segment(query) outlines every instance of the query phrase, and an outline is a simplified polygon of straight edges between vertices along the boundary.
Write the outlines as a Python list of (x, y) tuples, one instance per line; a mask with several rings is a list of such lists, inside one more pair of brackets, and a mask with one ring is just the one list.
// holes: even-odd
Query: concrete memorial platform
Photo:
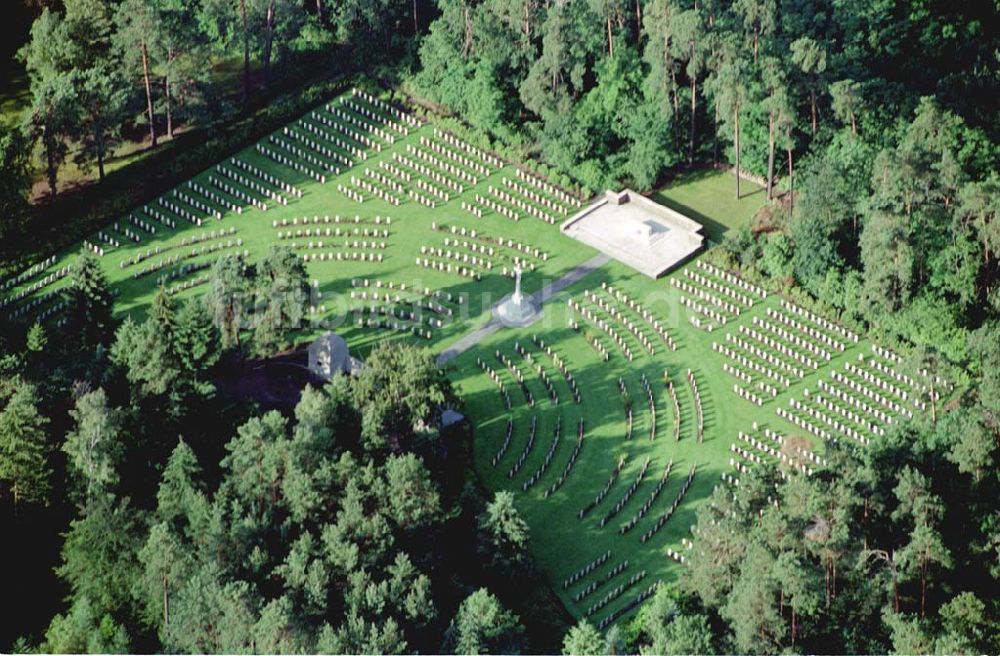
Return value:
[(654, 279), (662, 275), (702, 249), (704, 240), (701, 224), (678, 212), (648, 199), (633, 190), (626, 189), (618, 192), (608, 190), (603, 197), (574, 215), (562, 224), (561, 229), (564, 234), (595, 248)]

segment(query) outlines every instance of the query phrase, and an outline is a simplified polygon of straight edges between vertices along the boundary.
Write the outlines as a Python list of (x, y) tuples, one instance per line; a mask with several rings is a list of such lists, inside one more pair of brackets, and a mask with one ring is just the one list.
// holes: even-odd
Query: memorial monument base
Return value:
[(528, 297), (515, 293), (506, 297), (493, 307), (493, 314), (503, 325), (511, 327), (518, 327), (530, 324), (539, 316), (540, 310)]

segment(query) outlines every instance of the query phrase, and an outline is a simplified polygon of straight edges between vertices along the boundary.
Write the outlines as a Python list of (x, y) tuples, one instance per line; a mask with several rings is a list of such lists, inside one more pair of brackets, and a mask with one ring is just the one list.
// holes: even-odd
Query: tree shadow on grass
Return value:
[[(560, 583), (568, 575), (611, 548), (615, 559), (629, 557), (635, 570), (649, 569), (649, 579), (599, 612), (596, 620), (615, 610), (655, 580), (671, 580), (681, 568), (666, 559), (665, 548), (683, 549), (680, 542), (696, 521), (698, 505), (710, 496), (725, 466), (725, 436), (714, 434), (727, 424), (726, 387), (709, 385), (717, 373), (697, 350), (707, 348), (707, 341), (695, 338), (694, 329), (686, 326), (671, 333), (689, 343), (677, 353), (661, 350), (650, 360), (644, 354), (628, 364), (613, 347), (611, 363), (599, 362), (583, 339), (561, 323), (562, 314), (555, 314), (556, 320), (537, 332), (564, 360), (581, 386), (584, 404), (578, 411), (587, 421), (587, 436), (579, 461), (563, 487), (546, 499), (540, 499), (541, 492), (560, 474), (575, 440), (573, 417), (563, 416), (563, 440), (551, 468), (526, 496), (516, 484), (517, 496), (524, 502), (523, 511), (538, 539), (533, 542), (532, 551), (554, 592), (571, 612), (581, 613), (587, 602), (574, 603), (572, 594), (586, 585), (586, 580), (564, 591)], [(493, 474), (489, 468), (489, 450), (498, 445), (505, 427), (505, 413), (498, 411), (486, 429), (485, 422), (478, 423), (479, 437), (491, 440), (477, 445), (480, 479), (488, 489), (493, 480), (501, 481), (500, 490), (509, 487), (504, 473)], [(629, 293), (630, 276), (618, 274), (615, 269), (604, 268), (551, 299), (555, 307), (567, 297), (578, 297), (583, 289), (597, 289), (603, 279)], [(674, 461), (668, 481), (644, 518), (625, 536), (619, 536), (619, 525), (628, 520), (646, 498), (661, 474), (668, 458)], [(618, 454), (627, 449), (630, 457), (608, 496), (580, 522), (576, 514), (605, 484)], [(638, 380), (640, 372), (645, 372), (656, 392), (658, 410), (665, 410), (655, 443), (648, 440), (648, 405)], [(638, 467), (647, 455), (653, 457), (649, 470), (634, 495), (610, 523), (600, 528), (599, 521), (635, 480)], [(626, 377), (636, 413), (636, 428), (631, 442), (623, 441), (624, 417), (617, 382), (619, 375)], [(638, 540), (669, 509), (694, 463), (699, 467), (691, 487), (668, 522), (644, 544)], [(696, 443), (696, 415), (692, 389), (686, 379), (687, 367), (693, 368), (702, 397), (705, 426), (705, 445)], [(678, 393), (682, 426), (680, 442), (673, 441), (673, 411), (661, 376), (667, 371)], [(494, 387), (476, 387), (475, 411), (501, 404)], [(482, 347), (489, 356), (497, 346), (506, 352), (515, 338), (528, 343), (524, 332), (489, 339)], [(546, 441), (536, 444), (533, 458), (543, 457)], [(530, 474), (533, 465), (529, 461), (522, 470)], [(523, 441), (510, 447), (515, 456)], [(539, 431), (537, 440), (549, 435)], [(469, 376), (479, 373), (468, 368)]]
[[(651, 199), (685, 215), (699, 222), (704, 226), (706, 235), (711, 242), (720, 243), (724, 240), (726, 233), (734, 226), (728, 225), (710, 217), (702, 212), (667, 195), (670, 187), (668, 186), (651, 194)], [(714, 176), (719, 173), (713, 169), (703, 169), (677, 179), (675, 183), (685, 184), (700, 181)], [(763, 188), (754, 185), (750, 191), (741, 191), (738, 201), (744, 201), (766, 193)]]

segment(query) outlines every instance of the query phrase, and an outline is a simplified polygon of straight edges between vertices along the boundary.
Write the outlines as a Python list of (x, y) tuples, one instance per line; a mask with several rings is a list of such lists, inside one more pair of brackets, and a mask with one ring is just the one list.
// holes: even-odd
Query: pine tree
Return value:
[(149, 317), (154, 323), (166, 342), (172, 345), (174, 343), (178, 320), (177, 319), (177, 311), (172, 296), (168, 293), (164, 287), (160, 286), (155, 293), (149, 312)]
[(147, 617), (159, 627), (159, 633), (162, 639), (168, 634), (170, 627), (171, 598), (194, 570), (194, 562), (189, 552), (191, 547), (185, 544), (175, 535), (166, 522), (161, 522), (152, 526), (144, 545), (138, 553), (138, 559), (142, 566), (142, 572), (139, 583)]
[(689, 94), (690, 98), (689, 121), (688, 165), (693, 165), (695, 156), (696, 146), (698, 95), (698, 83), (707, 66), (707, 58), (709, 49), (707, 45), (708, 38), (701, 10), (696, 7), (674, 15), (670, 22), (671, 46), (675, 49), (677, 58), (686, 61), (685, 72), (690, 82)]
[(598, 656), (605, 653), (605, 642), (603, 637), (593, 625), (585, 620), (581, 621), (570, 629), (563, 639), (562, 652), (564, 656)]
[(516, 616), (504, 607), (497, 598), (485, 589), (479, 589), (467, 597), (461, 604), (446, 633), (445, 644), (442, 649), (443, 653), (462, 654), (519, 654), (524, 645), (524, 630)]
[(960, 472), (972, 475), (974, 482), (978, 484), (984, 480), (984, 474), (992, 470), (1000, 444), (995, 428), (988, 425), (986, 419), (989, 415), (985, 408), (977, 404), (971, 408), (947, 413), (942, 416), (941, 425), (942, 434), (951, 436), (954, 441), (948, 455), (949, 460), (956, 464)]
[(217, 363), (220, 356), (219, 334), (201, 299), (190, 299), (183, 304), (176, 316), (175, 344), (177, 353), (185, 370), (190, 373), (204, 373)]
[(146, 99), (146, 117), (152, 146), (156, 147), (158, 135), (154, 107), (152, 69), (155, 63), (152, 59), (155, 50), (151, 47), (160, 37), (162, 23), (155, 3), (142, 0), (127, 0), (118, 6), (115, 18), (116, 28), (114, 39), (116, 48), (122, 60), (129, 69), (141, 68), (140, 72)]
[(740, 572), (721, 612), (733, 629), (736, 649), (744, 654), (753, 651), (773, 653), (778, 651), (784, 631), (784, 626), (777, 604), (778, 594), (777, 581), (774, 575), (774, 558), (763, 545), (751, 544), (741, 565)]
[(316, 651), (320, 653), (355, 654), (400, 654), (408, 651), (406, 639), (398, 623), (392, 618), (370, 621), (356, 611), (350, 611), (341, 625), (335, 630), (328, 625), (321, 631), (317, 644)]
[(96, 613), (120, 615), (130, 608), (133, 600), (133, 589), (141, 571), (135, 556), (143, 543), (146, 528), (139, 512), (124, 501), (98, 496), (85, 510), (84, 514), (71, 522), (63, 544), (62, 563), (56, 571), (67, 584), (74, 597), (85, 597), (89, 599)]
[(791, 43), (791, 50), (792, 60), (799, 68), (806, 77), (810, 98), (812, 132), (814, 136), (818, 129), (818, 94), (820, 89), (822, 74), (826, 71), (827, 63), (827, 53), (820, 43), (808, 36), (802, 36)]
[(256, 619), (255, 609), (260, 601), (253, 592), (249, 583), (241, 580), (226, 580), (224, 573), (213, 560), (201, 565), (189, 576), (182, 580), (182, 584), (170, 601), (170, 619), (165, 629), (162, 641), (165, 651), (175, 653), (241, 653), (252, 651), (252, 632)]
[(0, 481), (4, 482), (16, 508), (21, 502), (36, 503), (46, 502), (50, 487), (51, 470), (48, 464), (49, 447), (47, 441), (46, 427), (50, 421), (38, 411), (39, 401), (35, 387), (21, 383), (16, 389), (0, 415)]
[(70, 343), (75, 344), (78, 349), (89, 351), (97, 345), (109, 345), (114, 334), (113, 305), (113, 296), (98, 259), (92, 254), (83, 250), (74, 264), (68, 289), (68, 306), (65, 311), (67, 322), (64, 329), (66, 334), (73, 337)]
[(30, 353), (39, 354), (43, 352), (47, 345), (48, 341), (45, 328), (42, 324), (36, 321), (29, 329), (26, 335), (26, 350)]
[(819, 609), (821, 598), (817, 591), (818, 575), (810, 563), (803, 562), (794, 552), (784, 551), (776, 559), (774, 572), (781, 592), (781, 611), (788, 605), (790, 617), (790, 646), (795, 648), (802, 619), (811, 615)]
[(864, 310), (871, 316), (890, 314), (898, 309), (911, 298), (916, 255), (911, 244), (907, 223), (904, 217), (886, 211), (878, 211), (867, 218), (860, 239), (861, 259), (864, 265)]
[(403, 529), (417, 529), (434, 521), (439, 517), (441, 511), (437, 487), (421, 460), (412, 453), (390, 457), (385, 464), (385, 472), (389, 513), (393, 520)]
[(36, 370), (41, 370), (46, 361), (46, 353), (48, 345), (48, 335), (46, 329), (40, 322), (36, 321), (28, 330), (25, 337), (25, 363)]
[(184, 440), (180, 439), (171, 454), (163, 471), (157, 493), (157, 517), (175, 527), (185, 531), (189, 538), (194, 539), (208, 517), (209, 508), (201, 479), (201, 469), (195, 453)]
[(762, 60), (761, 65), (764, 81), (767, 88), (767, 96), (764, 101), (768, 114), (768, 158), (766, 182), (766, 196), (768, 200), (772, 199), (775, 174), (775, 152), (782, 121), (790, 114), (790, 103), (787, 92), (785, 77), (779, 61), (772, 57), (767, 57)]
[(926, 611), (926, 593), (931, 574), (931, 566), (951, 567), (952, 557), (938, 529), (938, 523), (944, 513), (944, 507), (940, 498), (931, 492), (929, 479), (914, 468), (907, 466), (901, 471), (899, 483), (893, 491), (899, 504), (892, 516), (895, 521), (910, 525), (909, 542), (899, 550), (898, 559), (901, 571), (920, 580), (920, 617), (924, 618)]
[(181, 373), (170, 343), (158, 327), (154, 319), (150, 318), (141, 323), (137, 323), (129, 316), (117, 331), (116, 338), (111, 349), (111, 361), (124, 370), (127, 378), (133, 386), (133, 392), (138, 391), (142, 394), (163, 395), (174, 390)]
[(88, 597), (80, 596), (73, 599), (72, 604), (66, 612), (53, 617), (45, 633), (45, 640), (38, 651), (50, 653), (128, 653), (130, 649), (130, 641), (126, 629), (109, 614), (98, 614)]
[(708, 80), (707, 87), (717, 103), (719, 113), (724, 123), (728, 123), (732, 130), (733, 138), (734, 168), (736, 184), (736, 199), (740, 198), (741, 114), (748, 99), (749, 67), (737, 45), (731, 42), (724, 42), (720, 48), (720, 60), (718, 66)]
[(221, 464), (227, 471), (224, 487), (245, 505), (258, 507), (261, 511), (272, 511), (284, 504), (281, 488), (287, 470), (288, 440), (285, 435), (286, 421), (278, 411), (271, 411), (261, 417), (253, 417), (237, 429), (237, 435), (225, 445), (228, 452)]
[(479, 532), (479, 551), (482, 556), (490, 560), (495, 567), (499, 567), (505, 574), (516, 573), (517, 569), (526, 561), (529, 532), (528, 525), (521, 517), (514, 504), (514, 495), (508, 491), (498, 491), (478, 520)]
[(850, 126), (852, 135), (857, 135), (857, 119), (862, 105), (861, 84), (849, 78), (832, 83), (829, 89), (831, 96), (831, 107), (836, 117)]
[(394, 607), (402, 614), (405, 621), (411, 622), (418, 627), (423, 627), (430, 621), (436, 617), (437, 611), (431, 589), (431, 582), (429, 577), (419, 571), (413, 564), (409, 556), (404, 552), (398, 552), (392, 564), (388, 567), (389, 581), (388, 598)]

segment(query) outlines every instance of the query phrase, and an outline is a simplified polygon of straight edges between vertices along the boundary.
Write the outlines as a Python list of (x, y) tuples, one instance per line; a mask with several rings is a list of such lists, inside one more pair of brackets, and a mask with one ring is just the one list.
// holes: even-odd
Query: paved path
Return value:
[(441, 353), (437, 359), (437, 364), (441, 366), (480, 342), (504, 326), (495, 318), (491, 318), (489, 322), (483, 326), (465, 335), (455, 342)]
[[(572, 269), (566, 274), (557, 280), (547, 283), (537, 292), (530, 297), (532, 302), (539, 308), (549, 301), (561, 291), (574, 284), (609, 261), (609, 256), (601, 253)], [(443, 365), (463, 353), (500, 329), (504, 327), (499, 319), (492, 317), (486, 324), (463, 336), (442, 352), (437, 359), (437, 365)]]
[(603, 253), (599, 253), (585, 262), (575, 267), (562, 277), (554, 281), (545, 284), (541, 290), (532, 295), (532, 300), (540, 306), (548, 301), (558, 293), (577, 282), (594, 270), (604, 265), (610, 260), (609, 256)]

